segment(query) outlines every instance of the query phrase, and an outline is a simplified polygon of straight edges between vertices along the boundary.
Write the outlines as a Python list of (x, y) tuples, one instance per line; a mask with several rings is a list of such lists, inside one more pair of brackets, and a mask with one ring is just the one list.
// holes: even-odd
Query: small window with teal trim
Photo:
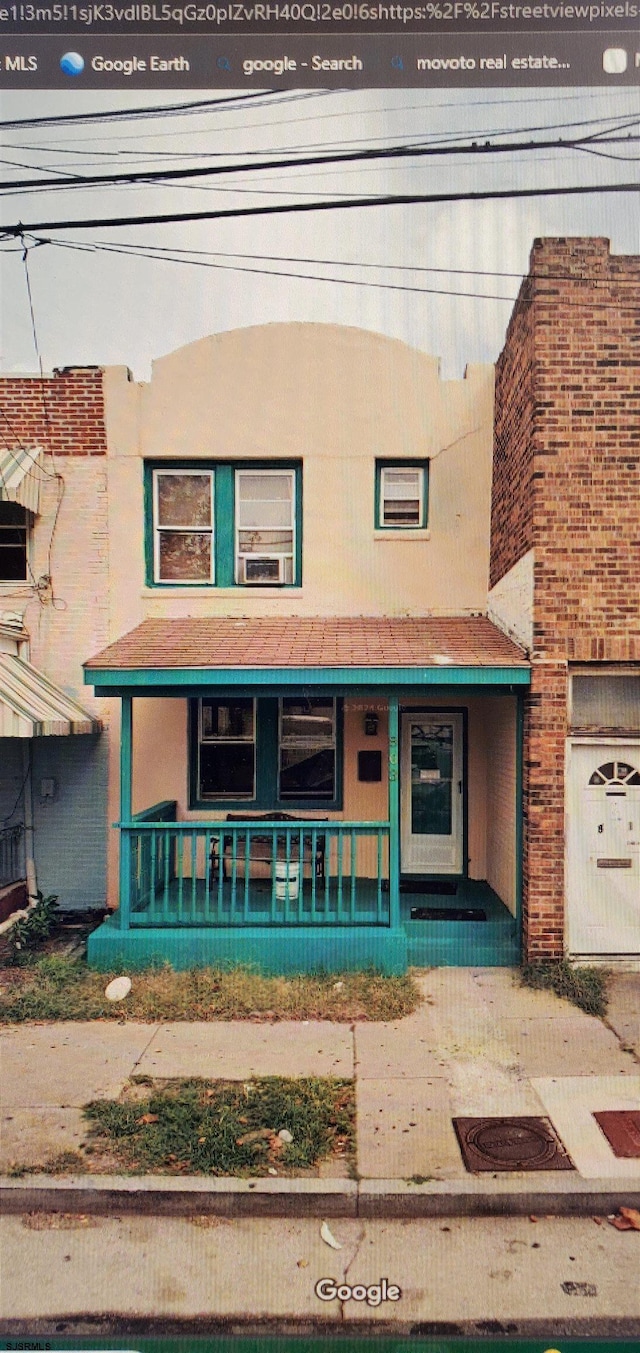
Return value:
[(376, 515), (375, 524), (377, 529), (408, 531), (426, 528), (428, 513), (428, 461), (386, 460), (376, 460)]
[(302, 465), (298, 462), (221, 462), (209, 463), (172, 461), (145, 465), (146, 545), (146, 577), (148, 586), (300, 587), (302, 579)]

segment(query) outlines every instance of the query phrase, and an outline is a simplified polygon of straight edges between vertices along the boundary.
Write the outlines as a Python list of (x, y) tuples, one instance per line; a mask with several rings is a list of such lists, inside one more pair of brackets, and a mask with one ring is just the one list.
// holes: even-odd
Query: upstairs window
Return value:
[(214, 528), (213, 473), (209, 471), (194, 471), (155, 470), (153, 478), (154, 486), (154, 578), (156, 582), (209, 583), (214, 581)]
[(415, 462), (399, 461), (376, 461), (376, 528), (385, 529), (411, 530), (427, 527), (427, 479), (428, 465), (426, 461)]
[(146, 556), (146, 582), (152, 586), (281, 587), (301, 585), (302, 569), (302, 467), (300, 463), (198, 462), (171, 462), (145, 466)]
[(240, 584), (292, 584), (294, 580), (295, 534), (295, 475), (293, 470), (256, 470), (242, 469), (235, 472), (236, 532), (236, 582)]
[(27, 557), (28, 517), (27, 510), (19, 504), (2, 500), (0, 504), (0, 582), (25, 582), (28, 577)]

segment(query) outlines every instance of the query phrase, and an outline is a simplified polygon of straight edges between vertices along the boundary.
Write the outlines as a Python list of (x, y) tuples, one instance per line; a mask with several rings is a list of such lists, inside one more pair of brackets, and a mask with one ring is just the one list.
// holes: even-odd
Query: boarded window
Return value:
[(604, 674), (600, 676), (574, 675), (572, 679), (572, 704), (571, 725), (574, 730), (614, 729), (631, 733), (640, 732), (640, 676)]

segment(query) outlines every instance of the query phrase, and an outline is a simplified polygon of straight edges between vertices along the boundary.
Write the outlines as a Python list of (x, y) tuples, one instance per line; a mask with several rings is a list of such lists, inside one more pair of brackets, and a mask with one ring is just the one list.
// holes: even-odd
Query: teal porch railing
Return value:
[(333, 820), (275, 821), (254, 819), (208, 822), (176, 822), (176, 803), (166, 802), (135, 816), (131, 823), (120, 823), (121, 837), (127, 841), (130, 855), (130, 926), (317, 926), (390, 925), (389, 862), (389, 822), (342, 822)]

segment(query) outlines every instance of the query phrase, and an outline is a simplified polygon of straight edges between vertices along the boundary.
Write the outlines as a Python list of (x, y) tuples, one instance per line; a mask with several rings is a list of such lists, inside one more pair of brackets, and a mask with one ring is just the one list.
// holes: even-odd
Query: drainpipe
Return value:
[(32, 793), (32, 740), (23, 739), (22, 744), (23, 786), (23, 798), (25, 837), (25, 854), (27, 889), (29, 903), (35, 902), (37, 895), (37, 885), (34, 852), (33, 804)]

